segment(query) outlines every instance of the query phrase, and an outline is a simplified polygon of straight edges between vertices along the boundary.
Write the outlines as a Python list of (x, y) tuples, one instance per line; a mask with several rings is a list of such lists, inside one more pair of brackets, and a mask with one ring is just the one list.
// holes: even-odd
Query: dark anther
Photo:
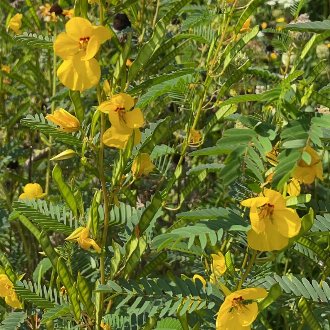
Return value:
[(119, 13), (115, 15), (113, 25), (114, 29), (118, 31), (121, 31), (128, 27), (131, 27), (131, 23), (128, 18), (126, 14), (124, 13)]

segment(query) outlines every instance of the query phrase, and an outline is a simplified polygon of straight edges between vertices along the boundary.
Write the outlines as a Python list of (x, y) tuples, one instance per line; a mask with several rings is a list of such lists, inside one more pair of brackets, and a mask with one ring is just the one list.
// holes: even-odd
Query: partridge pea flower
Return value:
[(211, 254), (211, 256), (213, 260), (212, 264), (212, 268), (213, 274), (217, 277), (221, 276), (222, 275), (226, 272), (227, 267), (226, 266), (225, 259), (224, 255), (220, 252), (216, 253), (218, 254)]
[(83, 91), (96, 85), (100, 78), (100, 67), (98, 62), (94, 57), (97, 53), (101, 44), (111, 38), (111, 33), (109, 29), (103, 26), (94, 26), (86, 19), (79, 17), (74, 17), (65, 24), (66, 32), (60, 33), (55, 40), (54, 47), (55, 54), (62, 58), (63, 62), (57, 71), (57, 76), (64, 85), (72, 90)]
[(11, 18), (8, 24), (8, 27), (12, 30), (17, 34), (19, 34), (21, 33), (20, 29), (22, 25), (22, 19), (23, 15), (18, 13)]
[(71, 241), (75, 241), (79, 244), (82, 249), (87, 250), (91, 247), (97, 252), (99, 253), (101, 252), (101, 248), (99, 246), (94, 240), (89, 237), (89, 228), (83, 227), (78, 227), (73, 233), (66, 238), (66, 240)]
[(79, 130), (80, 124), (78, 119), (65, 110), (61, 108), (55, 110), (53, 114), (50, 114), (45, 117), (47, 119), (53, 123), (59, 126), (64, 132), (69, 132), (67, 133), (74, 132), (78, 130)]
[(21, 304), (18, 299), (13, 287), (13, 284), (9, 279), (6, 274), (0, 274), (0, 297), (6, 298), (5, 299), (5, 303), (14, 308), (22, 308)]
[(253, 249), (261, 251), (267, 251), (280, 250), (287, 246), (289, 239), (295, 236), (300, 232), (301, 222), (299, 217), (295, 210), (286, 207), (285, 199), (283, 197), (279, 192), (265, 188), (262, 196), (248, 199), (241, 202), (241, 205), (250, 208), (250, 214), (251, 228), (247, 234), (248, 245)]
[(133, 177), (137, 178), (138, 177), (145, 175), (147, 175), (154, 170), (155, 166), (151, 161), (150, 158), (149, 154), (145, 153), (141, 153), (134, 159), (131, 170), (133, 174)]
[(323, 179), (323, 168), (321, 160), (319, 156), (315, 150), (309, 146), (306, 146), (303, 150), (303, 152), (306, 152), (311, 158), (310, 164), (308, 164), (303, 160), (301, 159), (297, 164), (292, 176), (296, 179), (302, 183), (309, 184), (311, 184), (315, 179), (316, 178)]
[(139, 130), (144, 124), (143, 112), (137, 108), (130, 111), (134, 106), (134, 99), (130, 95), (123, 93), (115, 95), (109, 100), (102, 103), (98, 108), (98, 110), (108, 114), (112, 126), (103, 134), (103, 142), (106, 146), (124, 149), (130, 137), (134, 134), (134, 145), (137, 145), (141, 140), (141, 134)]
[(43, 198), (45, 195), (41, 186), (37, 183), (28, 183), (23, 187), (23, 191), (24, 191), (19, 197), (19, 199), (36, 199)]
[(256, 301), (263, 299), (267, 296), (267, 291), (262, 288), (248, 288), (233, 292), (226, 296), (225, 300), (221, 306), (218, 313), (216, 323), (216, 330), (247, 330), (251, 329), (251, 325), (257, 317), (258, 313), (258, 305)]

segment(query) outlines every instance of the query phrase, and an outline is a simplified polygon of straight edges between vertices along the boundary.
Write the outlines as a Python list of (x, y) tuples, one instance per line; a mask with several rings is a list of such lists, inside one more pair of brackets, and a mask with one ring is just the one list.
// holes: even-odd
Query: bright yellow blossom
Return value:
[(74, 9), (64, 9), (62, 13), (66, 18), (71, 19), (73, 16), (74, 18)]
[(319, 178), (321, 181), (323, 178), (323, 168), (321, 160), (319, 156), (315, 150), (309, 146), (307, 146), (302, 150), (305, 152), (309, 154), (311, 158), (311, 160), (310, 164), (308, 164), (303, 160), (298, 161), (297, 165), (292, 175), (295, 179), (299, 180), (301, 183), (310, 184), (316, 179), (314, 178)]
[(78, 130), (79, 130), (80, 124), (78, 119), (65, 110), (61, 108), (55, 110), (53, 114), (50, 114), (45, 117), (47, 119), (53, 123), (59, 126), (64, 132), (69, 132), (67, 133), (74, 132)]
[(299, 217), (295, 210), (286, 207), (285, 199), (283, 197), (279, 192), (269, 189), (264, 189), (263, 194), (259, 197), (247, 199), (241, 202), (242, 205), (250, 208), (250, 214), (251, 228), (247, 234), (248, 245), (253, 249), (261, 251), (267, 251), (280, 250), (287, 246), (289, 239), (295, 236), (300, 232), (301, 222)]
[(212, 267), (212, 271), (215, 276), (218, 277), (222, 275), (226, 272), (227, 268), (226, 266), (225, 259), (224, 255), (220, 252), (216, 253), (218, 254), (211, 254), (212, 260), (213, 258)]
[(199, 146), (202, 142), (202, 135), (200, 131), (195, 129), (191, 129), (189, 139), (189, 144), (191, 147), (195, 147)]
[(292, 178), (289, 182), (287, 186), (287, 193), (291, 196), (299, 196), (300, 194), (301, 188), (298, 180), (294, 178)]
[(98, 108), (98, 110), (108, 114), (112, 126), (103, 134), (103, 143), (108, 146), (117, 148), (124, 149), (130, 137), (134, 134), (134, 145), (137, 145), (141, 140), (141, 134), (139, 130), (144, 124), (143, 112), (140, 109), (136, 108), (130, 111), (129, 110), (134, 107), (134, 99), (130, 95), (123, 93), (115, 95), (109, 100), (102, 103)]
[(101, 73), (99, 63), (94, 57), (97, 53), (101, 44), (111, 38), (111, 33), (109, 29), (103, 26), (94, 26), (86, 19), (79, 17), (74, 17), (65, 24), (66, 32), (60, 33), (55, 40), (54, 47), (55, 54), (62, 58), (63, 62), (57, 71), (57, 76), (64, 85), (72, 90), (83, 91), (96, 85), (99, 81)]
[(19, 199), (36, 199), (43, 198), (45, 195), (41, 186), (37, 183), (28, 183), (23, 187), (23, 191), (24, 191), (19, 197)]
[(8, 27), (12, 30), (17, 34), (21, 34), (20, 27), (21, 29), (22, 23), (22, 19), (23, 15), (18, 13), (11, 18), (8, 24)]
[(244, 23), (241, 29), (240, 30), (241, 33), (244, 32), (248, 31), (250, 28), (251, 21), (251, 17), (247, 19)]
[(257, 317), (258, 313), (258, 306), (257, 301), (265, 298), (268, 294), (266, 290), (262, 288), (248, 288), (233, 292), (226, 296), (226, 297), (218, 312), (216, 323), (216, 330), (248, 330), (251, 328), (251, 324), (254, 322)]
[(138, 177), (145, 175), (147, 175), (154, 170), (155, 166), (152, 162), (150, 158), (149, 154), (145, 153), (141, 153), (134, 159), (131, 170), (133, 174), (133, 177), (137, 178)]
[(75, 241), (79, 244), (82, 249), (87, 250), (91, 247), (97, 252), (99, 253), (101, 252), (101, 248), (99, 246), (94, 240), (89, 237), (89, 228), (83, 227), (78, 227), (73, 233), (66, 238), (66, 240), (71, 241)]
[(9, 74), (11, 70), (10, 66), (6, 65), (1, 65), (1, 71), (5, 72)]
[(22, 307), (20, 302), (19, 301), (15, 291), (14, 292), (13, 284), (10, 280), (6, 274), (0, 274), (0, 297), (6, 298), (5, 299), (5, 303), (14, 308), (20, 308)]

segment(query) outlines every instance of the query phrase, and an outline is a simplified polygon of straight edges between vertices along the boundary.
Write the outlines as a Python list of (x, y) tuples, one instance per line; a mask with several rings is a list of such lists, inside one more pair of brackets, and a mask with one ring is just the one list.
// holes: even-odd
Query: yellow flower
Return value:
[(46, 4), (39, 7), (40, 16), (44, 19), (45, 22), (51, 22), (49, 21), (56, 22), (57, 20), (57, 18), (56, 13), (51, 11), (52, 6), (48, 3), (46, 3)]
[(298, 180), (294, 178), (292, 178), (289, 182), (287, 186), (287, 193), (291, 196), (299, 196), (300, 194), (301, 188)]
[(101, 248), (99, 246), (93, 239), (89, 238), (89, 228), (83, 227), (78, 227), (73, 233), (66, 238), (66, 240), (71, 241), (75, 241), (79, 244), (82, 249), (87, 250), (91, 247), (97, 252), (99, 253), (101, 252)]
[(64, 9), (62, 13), (65, 17), (71, 19), (73, 16), (74, 18), (74, 9)]
[(253, 249), (261, 251), (267, 251), (280, 250), (287, 246), (289, 238), (296, 236), (299, 232), (301, 226), (301, 222), (298, 215), (295, 210), (286, 207), (285, 199), (283, 197), (279, 192), (269, 189), (265, 189), (262, 196), (248, 199), (241, 202), (242, 205), (250, 208), (250, 214), (251, 228), (247, 234), (248, 245)]
[(130, 95), (123, 93), (115, 95), (109, 100), (102, 103), (97, 109), (102, 112), (107, 113), (112, 126), (104, 133), (102, 138), (105, 145), (121, 149), (124, 149), (130, 137), (134, 134), (134, 145), (137, 145), (141, 140), (141, 134), (139, 130), (144, 124), (143, 112), (140, 109), (136, 108), (130, 111), (129, 110), (134, 107), (134, 99)]
[(8, 24), (8, 27), (12, 30), (17, 34), (21, 34), (20, 27), (21, 29), (22, 23), (22, 19), (23, 15), (18, 13), (11, 18)]
[(240, 28), (240, 32), (244, 32), (250, 29), (251, 19), (251, 17), (247, 19), (244, 23), (241, 29)]
[(298, 180), (302, 183), (311, 184), (315, 179), (316, 178), (320, 178), (318, 179), (323, 180), (323, 168), (321, 160), (319, 156), (315, 150), (309, 146), (307, 146), (302, 150), (305, 152), (309, 154), (311, 158), (311, 160), (310, 164), (308, 164), (303, 160), (298, 161), (297, 165), (292, 175), (293, 177), (294, 178)]
[(189, 139), (189, 145), (193, 147), (195, 147), (199, 146), (202, 142), (202, 135), (200, 131), (195, 129), (191, 129)]
[(150, 158), (149, 154), (145, 153), (141, 153), (134, 159), (131, 170), (133, 174), (134, 179), (135, 178), (145, 175), (147, 175), (154, 170), (155, 166), (150, 159)]
[(224, 255), (220, 252), (216, 253), (218, 254), (211, 254), (212, 260), (213, 258), (212, 267), (212, 271), (215, 276), (218, 277), (222, 275), (226, 272), (227, 267), (226, 266), (225, 259)]
[(55, 110), (53, 114), (50, 114), (45, 117), (46, 119), (59, 126), (64, 132), (69, 132), (67, 133), (74, 132), (78, 130), (79, 130), (80, 124), (78, 119), (65, 110), (61, 108)]
[(268, 25), (267, 22), (262, 22), (260, 26), (262, 30), (267, 28)]
[(20, 308), (22, 307), (20, 302), (19, 301), (15, 291), (14, 292), (13, 284), (10, 280), (6, 274), (0, 274), (0, 297), (6, 298), (5, 299), (5, 303), (14, 308)]
[(64, 85), (72, 90), (83, 91), (96, 85), (100, 78), (101, 73), (99, 63), (94, 57), (97, 53), (101, 44), (111, 38), (111, 33), (109, 29), (103, 26), (94, 26), (86, 19), (79, 17), (74, 17), (65, 24), (66, 32), (60, 33), (55, 40), (54, 47), (55, 54), (62, 58), (63, 62), (57, 71), (57, 76)]
[(258, 313), (258, 305), (256, 301), (265, 298), (267, 295), (267, 291), (262, 288), (248, 288), (246, 289), (238, 290), (226, 296), (225, 300), (221, 306), (218, 313), (216, 323), (216, 330), (248, 330), (257, 317)]
[(196, 274), (193, 276), (193, 280), (195, 284), (197, 279), (202, 283), (204, 290), (206, 287), (206, 280), (200, 275)]
[(1, 71), (8, 73), (10, 73), (11, 69), (10, 66), (6, 65), (1, 65)]
[(28, 183), (23, 187), (23, 191), (24, 191), (19, 197), (19, 199), (36, 199), (43, 198), (45, 195), (41, 186), (37, 183)]

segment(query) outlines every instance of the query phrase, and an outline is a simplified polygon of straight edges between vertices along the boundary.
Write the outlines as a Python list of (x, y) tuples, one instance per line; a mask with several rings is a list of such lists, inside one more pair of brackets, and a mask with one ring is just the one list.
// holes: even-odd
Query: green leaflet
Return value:
[(76, 320), (79, 320), (81, 315), (81, 311), (78, 296), (78, 292), (75, 285), (74, 281), (66, 265), (65, 261), (61, 258), (59, 258), (57, 262), (57, 272), (61, 281), (66, 289), (70, 300), (74, 315)]
[(34, 223), (40, 226), (43, 230), (60, 232), (68, 235), (72, 232), (72, 228), (60, 222), (55, 218), (50, 215), (46, 215), (42, 213), (37, 209), (36, 209), (31, 205), (22, 201), (17, 201), (13, 203), (13, 207), (19, 214), (23, 215), (28, 218)]
[(305, 320), (312, 330), (322, 330), (322, 328), (320, 324), (318, 322), (316, 318), (312, 312), (312, 309), (311, 309), (309, 304), (306, 299), (302, 297), (299, 301), (298, 304), (298, 308), (302, 314)]
[(329, 31), (330, 29), (330, 20), (325, 20), (323, 21), (318, 21), (301, 23), (289, 24), (288, 23), (285, 27), (286, 30), (296, 31), (307, 32), (318, 32)]
[(145, 250), (147, 246), (145, 239), (142, 237), (137, 238), (133, 235), (127, 243), (125, 249), (126, 247), (126, 262), (124, 267), (122, 271), (122, 275), (124, 278), (128, 278), (140, 263), (141, 257)]
[(43, 250), (51, 262), (54, 268), (55, 267), (57, 266), (58, 259), (58, 255), (52, 245), (48, 236), (45, 232), (41, 232), (41, 233), (38, 238), (37, 238)]
[(139, 236), (144, 234), (143, 233), (146, 231), (154, 217), (160, 208), (162, 204), (162, 199), (160, 194), (156, 193), (153, 197), (150, 203), (146, 208), (142, 214), (138, 224), (138, 230)]
[(70, 98), (74, 106), (74, 108), (75, 114), (81, 125), (83, 121), (85, 113), (83, 105), (81, 98), (80, 92), (78, 91), (74, 91), (70, 90), (69, 93)]
[(26, 301), (31, 303), (35, 306), (39, 308), (45, 309), (54, 307), (54, 303), (53, 303), (46, 299), (33, 292), (29, 289), (24, 286), (21, 281), (17, 281), (15, 286), (14, 287), (15, 291), (21, 300)]
[(138, 74), (140, 70), (142, 70), (148, 62), (151, 56), (157, 48), (159, 48), (162, 42), (164, 36), (166, 32), (166, 27), (169, 23), (171, 19), (181, 8), (187, 4), (191, 0), (182, 0), (177, 3), (168, 11), (166, 15), (159, 20), (156, 25), (152, 36), (148, 42), (144, 44), (130, 68), (128, 76), (128, 83), (134, 80)]
[(28, 10), (32, 17), (35, 23), (39, 30), (40, 28), (41, 30), (41, 26), (40, 21), (37, 14), (31, 1), (32, 0), (25, 0), (26, 4), (29, 8)]
[(63, 305), (57, 305), (52, 308), (47, 309), (47, 311), (43, 314), (41, 322), (41, 324), (45, 324), (50, 321), (60, 318), (69, 314), (71, 314), (69, 305), (65, 304)]
[(262, 0), (251, 0), (249, 4), (248, 4), (246, 8), (241, 15), (237, 23), (235, 28), (235, 32), (236, 34), (239, 33), (245, 22), (256, 10), (256, 8), (260, 5), (264, 3), (264, 1)]
[(35, 48), (49, 50), (53, 48), (53, 43), (52, 39), (47, 36), (39, 35), (35, 33), (30, 33), (24, 32), (23, 34), (14, 36), (13, 38), (18, 45), (22, 45), (24, 47), (28, 47), (32, 49), (37, 49)]
[(88, 282), (79, 272), (78, 274), (77, 283), (77, 287), (79, 295), (80, 300), (83, 304), (86, 309), (87, 312), (90, 317), (93, 317), (94, 313), (94, 305), (92, 301), (92, 291)]
[(138, 278), (146, 277), (146, 276), (150, 274), (159, 266), (163, 265), (164, 261), (166, 260), (168, 256), (166, 251), (163, 251), (159, 253), (152, 259), (146, 264), (142, 271), (138, 276)]
[(77, 204), (75, 198), (71, 190), (64, 180), (63, 181), (62, 171), (59, 165), (55, 165), (54, 170), (53, 168), (52, 176), (57, 185), (62, 196), (72, 211), (74, 215), (74, 216), (78, 217), (78, 213)]
[(1, 323), (0, 328), (0, 330), (10, 330), (17, 329), (20, 325), (25, 319), (27, 315), (26, 314), (24, 311), (14, 311), (10, 313), (9, 313)]

